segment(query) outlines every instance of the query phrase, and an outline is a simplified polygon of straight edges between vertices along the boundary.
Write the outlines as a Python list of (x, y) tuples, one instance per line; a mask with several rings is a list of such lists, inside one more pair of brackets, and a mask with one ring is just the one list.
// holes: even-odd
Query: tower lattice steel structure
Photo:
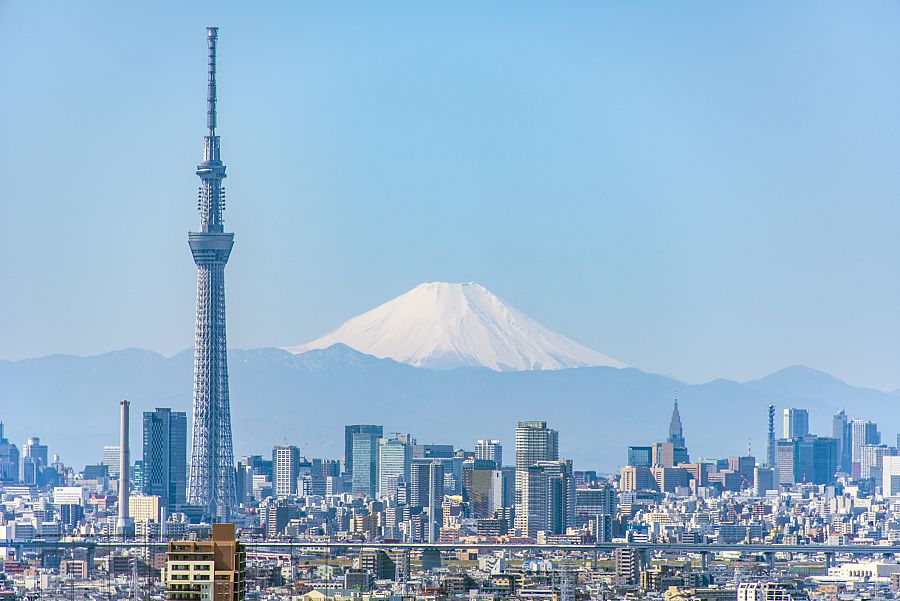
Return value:
[(224, 270), (233, 246), (233, 233), (225, 233), (223, 225), (225, 167), (220, 158), (220, 140), (216, 133), (216, 48), (218, 28), (207, 28), (209, 59), (207, 133), (204, 139), (203, 159), (196, 171), (201, 180), (198, 199), (200, 218), (199, 232), (189, 232), (189, 243), (197, 269), (197, 282), (192, 443), (188, 488), (188, 502), (203, 507), (207, 517), (214, 521), (225, 521), (229, 519), (235, 506), (235, 483), (227, 363)]

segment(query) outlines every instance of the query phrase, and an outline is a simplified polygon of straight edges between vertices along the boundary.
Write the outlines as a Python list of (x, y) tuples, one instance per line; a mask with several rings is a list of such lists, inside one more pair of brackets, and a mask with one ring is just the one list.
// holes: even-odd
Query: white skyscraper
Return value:
[(481, 439), (476, 441), (475, 452), (475, 458), (481, 460), (489, 460), (494, 461), (497, 469), (502, 468), (502, 446), (499, 440), (492, 439), (488, 440)]
[(377, 471), (378, 475), (377, 498), (395, 496), (398, 482), (401, 477), (408, 482), (410, 478), (410, 468), (412, 457), (412, 449), (407, 437), (402, 438), (384, 439), (379, 439)]
[(527, 509), (523, 495), (527, 486), (528, 469), (539, 462), (546, 461), (558, 461), (559, 457), (558, 444), (558, 431), (547, 428), (546, 422), (540, 421), (525, 421), (518, 424), (515, 435), (516, 451), (516, 481), (515, 486), (516, 508), (515, 529), (527, 536), (528, 524)]
[(783, 434), (784, 438), (801, 438), (809, 435), (809, 419), (807, 409), (785, 408), (783, 414)]
[(299, 447), (283, 445), (274, 447), (272, 457), (272, 464), (273, 494), (278, 498), (282, 498), (295, 495), (297, 494), (297, 480), (299, 475), (300, 453)]

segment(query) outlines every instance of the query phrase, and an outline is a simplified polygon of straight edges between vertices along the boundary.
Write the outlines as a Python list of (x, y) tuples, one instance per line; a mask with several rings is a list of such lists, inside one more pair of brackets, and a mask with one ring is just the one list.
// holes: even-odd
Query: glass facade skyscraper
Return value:
[(185, 412), (173, 411), (169, 408), (159, 408), (151, 412), (143, 412), (143, 493), (161, 497), (161, 506), (172, 512), (185, 502), (187, 482), (187, 417)]

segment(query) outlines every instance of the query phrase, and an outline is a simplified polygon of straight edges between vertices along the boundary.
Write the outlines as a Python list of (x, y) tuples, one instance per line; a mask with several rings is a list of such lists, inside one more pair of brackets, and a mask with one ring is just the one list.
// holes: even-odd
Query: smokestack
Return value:
[(130, 475), (129, 423), (129, 415), (130, 403), (127, 399), (120, 402), (120, 450), (119, 461), (120, 465), (119, 480), (119, 495), (117, 533), (123, 536), (133, 533), (133, 525), (129, 517)]

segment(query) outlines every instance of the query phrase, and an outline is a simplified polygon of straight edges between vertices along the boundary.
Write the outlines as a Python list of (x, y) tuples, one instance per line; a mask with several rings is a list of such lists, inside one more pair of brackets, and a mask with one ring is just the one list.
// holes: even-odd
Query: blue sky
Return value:
[(855, 383), (893, 390), (900, 382), (900, 6), (887, 2), (285, 3), (260, 9), (253, 3), (46, 3), (0, 2), (0, 357), (11, 359), (53, 353), (92, 354), (135, 345), (171, 354), (192, 345), (195, 273), (185, 236), (197, 224), (195, 165), (200, 157), (205, 107), (205, 25), (220, 25), (220, 135), (229, 171), (227, 225), (237, 236), (227, 275), (230, 346), (253, 347), (302, 343), (423, 281), (478, 281), (546, 325), (631, 365), (697, 382), (717, 377), (751, 379), (792, 364), (805, 363)]

